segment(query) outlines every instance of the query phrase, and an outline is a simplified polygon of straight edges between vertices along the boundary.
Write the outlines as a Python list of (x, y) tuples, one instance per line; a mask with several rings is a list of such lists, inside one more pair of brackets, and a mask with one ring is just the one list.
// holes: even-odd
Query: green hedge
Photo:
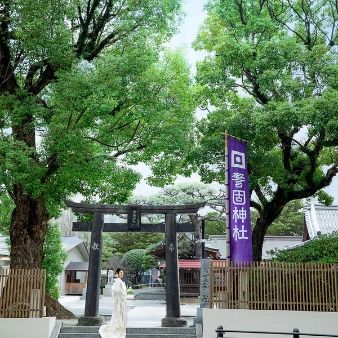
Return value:
[(302, 246), (297, 247), (293, 249), (283, 250), (277, 251), (274, 260), (284, 262), (307, 262), (330, 263), (338, 263), (338, 232), (328, 235), (321, 235), (312, 240), (308, 241)]

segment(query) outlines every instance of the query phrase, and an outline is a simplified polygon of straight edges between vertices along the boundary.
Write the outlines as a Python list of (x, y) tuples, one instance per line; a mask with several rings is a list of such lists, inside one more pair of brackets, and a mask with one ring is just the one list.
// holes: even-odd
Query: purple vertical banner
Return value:
[(247, 145), (244, 141), (228, 136), (227, 138), (228, 154), (228, 186), (229, 208), (229, 213), (230, 249), (230, 260), (236, 262), (248, 262), (253, 261), (251, 233), (250, 208), (249, 183), (248, 179), (247, 158)]

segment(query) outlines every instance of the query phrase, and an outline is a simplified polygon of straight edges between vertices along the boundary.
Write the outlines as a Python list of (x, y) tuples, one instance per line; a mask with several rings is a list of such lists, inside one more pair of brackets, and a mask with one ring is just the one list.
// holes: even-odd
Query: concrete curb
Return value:
[(63, 324), (63, 322), (59, 320), (58, 319), (55, 323), (53, 330), (51, 334), (50, 338), (58, 338), (61, 328)]

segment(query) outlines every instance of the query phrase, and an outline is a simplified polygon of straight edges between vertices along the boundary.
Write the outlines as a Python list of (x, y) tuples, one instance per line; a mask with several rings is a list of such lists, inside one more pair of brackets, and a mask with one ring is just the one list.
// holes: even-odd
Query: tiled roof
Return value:
[[(82, 246), (83, 244), (83, 240), (75, 236), (62, 236), (62, 245), (64, 249), (68, 252), (69, 251), (73, 248), (81, 244)], [(3, 256), (9, 256), (9, 252), (7, 243), (6, 242), (7, 237), (3, 236), (0, 236), (0, 255)]]
[(71, 251), (70, 250), (78, 245), (83, 242), (83, 240), (75, 236), (62, 236), (62, 244), (63, 248), (67, 251)]
[(320, 234), (329, 234), (338, 231), (338, 206), (326, 206), (312, 203), (305, 206), (304, 209), (305, 221), (308, 232), (310, 239), (312, 239)]
[(88, 267), (89, 263), (87, 262), (70, 262), (65, 269), (65, 271), (88, 271)]

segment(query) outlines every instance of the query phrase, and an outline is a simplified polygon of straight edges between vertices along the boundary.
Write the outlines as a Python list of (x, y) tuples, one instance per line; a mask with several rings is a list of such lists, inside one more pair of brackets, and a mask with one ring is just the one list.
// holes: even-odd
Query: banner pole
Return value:
[(228, 134), (226, 130), (225, 132), (225, 189), (225, 200), (226, 220), (226, 260), (230, 262), (230, 254), (231, 256), (230, 247), (230, 230), (229, 201), (229, 180), (228, 176), (229, 170), (229, 161), (228, 140)]

